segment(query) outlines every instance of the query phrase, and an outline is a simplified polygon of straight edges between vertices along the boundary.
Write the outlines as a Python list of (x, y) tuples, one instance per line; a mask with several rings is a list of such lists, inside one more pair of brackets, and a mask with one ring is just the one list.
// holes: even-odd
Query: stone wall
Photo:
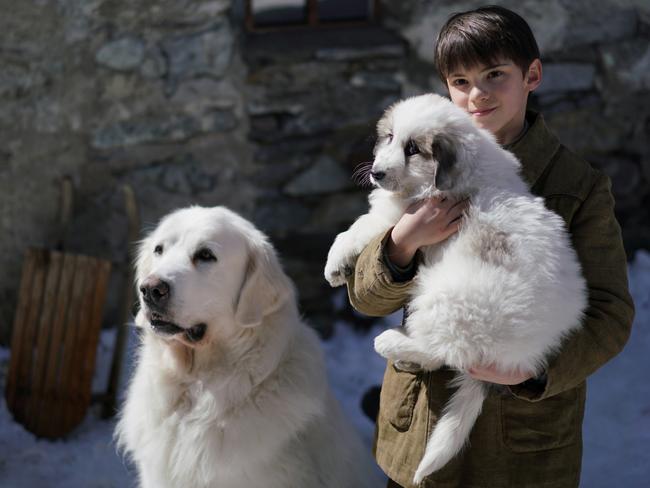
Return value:
[(243, 212), (252, 213), (255, 191), (247, 176), (252, 169), (252, 151), (248, 138), (248, 121), (241, 89), (245, 73), (237, 40), (240, 26), (232, 24), (230, 0), (29, 0), (18, 2), (0, 0), (0, 233), (0, 342), (7, 343), (15, 307), (23, 253), (26, 247), (54, 247), (59, 240), (58, 216), (62, 176), (71, 176), (75, 189), (73, 220), (63, 240), (64, 250), (110, 258), (114, 263), (106, 321), (113, 324), (118, 318), (127, 262), (127, 223), (120, 187), (127, 182), (135, 188), (144, 228), (150, 228), (160, 217), (172, 209), (192, 203), (209, 205), (224, 204)]
[[(194, 203), (206, 205), (226, 204), (249, 218), (271, 236), (299, 290), (303, 311), (325, 334), (333, 320), (332, 293), (321, 277), (325, 256), (334, 236), (366, 209), (366, 192), (350, 179), (355, 166), (370, 159), (376, 119), (387, 105), (403, 96), (434, 90), (445, 93), (432, 67), (433, 39), (449, 13), (481, 5), (479, 1), (383, 1), (380, 25), (251, 34), (244, 31), (243, 0), (27, 0), (20, 2), (0, 1), (0, 343), (7, 343), (13, 318), (24, 248), (34, 246), (54, 247), (59, 239), (58, 213), (61, 177), (71, 176), (76, 190), (72, 224), (63, 241), (66, 250), (107, 257), (115, 263), (105, 323), (117, 321), (126, 265), (126, 220), (119, 188), (126, 182), (135, 188), (145, 229), (173, 208)], [(650, 130), (650, 6), (646, 0), (606, 0), (595, 5), (584, 0), (497, 1), (523, 14), (533, 27), (543, 52), (545, 82), (530, 102), (542, 111), (563, 142), (611, 175), (628, 251), (650, 246), (650, 149), (647, 142)]]

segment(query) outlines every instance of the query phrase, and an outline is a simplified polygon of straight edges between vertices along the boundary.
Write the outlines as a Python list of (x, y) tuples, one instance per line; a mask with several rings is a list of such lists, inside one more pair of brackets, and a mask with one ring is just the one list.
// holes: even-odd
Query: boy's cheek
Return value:
[(449, 92), (451, 101), (457, 106), (463, 110), (467, 111), (467, 96), (462, 92), (449, 86)]

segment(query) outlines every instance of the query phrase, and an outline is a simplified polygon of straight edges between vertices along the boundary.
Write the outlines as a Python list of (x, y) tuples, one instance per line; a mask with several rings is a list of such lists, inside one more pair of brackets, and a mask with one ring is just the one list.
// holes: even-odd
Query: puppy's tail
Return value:
[(461, 450), (468, 438), (471, 430), (482, 408), (483, 402), (487, 394), (487, 388), (482, 382), (474, 379), (465, 373), (460, 373), (452, 382), (450, 386), (458, 388), (445, 407), (442, 415), (434, 429), (427, 443), (424, 455), (416, 471), (413, 483), (418, 484), (428, 475), (443, 467)]

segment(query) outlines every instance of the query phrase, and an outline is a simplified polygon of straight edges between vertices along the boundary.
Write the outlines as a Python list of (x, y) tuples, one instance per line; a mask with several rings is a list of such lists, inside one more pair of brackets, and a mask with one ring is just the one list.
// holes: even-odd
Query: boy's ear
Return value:
[(542, 65), (540, 59), (536, 58), (530, 65), (526, 74), (525, 80), (528, 90), (532, 92), (541, 84), (542, 78)]

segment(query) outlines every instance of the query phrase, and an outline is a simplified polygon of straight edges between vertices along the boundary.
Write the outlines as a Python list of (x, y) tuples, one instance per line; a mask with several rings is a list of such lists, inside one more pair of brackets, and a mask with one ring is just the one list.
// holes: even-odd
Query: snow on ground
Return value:
[[(622, 353), (590, 378), (584, 432), (584, 456), (581, 488), (641, 488), (647, 486), (650, 470), (646, 455), (650, 445), (650, 384), (647, 380), (648, 356), (650, 349), (650, 253), (639, 251), (630, 267), (630, 284), (637, 311), (635, 323), (629, 343)], [(64, 441), (51, 442), (37, 439), (12, 420), (3, 396), (0, 400), (0, 488), (130, 488), (135, 486), (135, 473), (116, 452), (111, 438), (115, 420), (101, 421), (96, 408), (91, 409), (82, 424)], [(367, 335), (360, 335), (345, 323), (336, 323), (334, 336), (323, 344), (327, 359), (327, 367), (333, 388), (347, 414), (370, 448), (374, 426), (359, 410), (359, 397), (368, 387), (380, 383), (385, 362), (375, 354), (372, 348), (372, 338), (384, 328), (398, 324), (398, 316), (380, 320)], [(98, 355), (95, 389), (100, 392), (106, 379), (114, 335), (109, 331), (102, 335)], [(4, 379), (10, 350), (0, 348), (0, 387), (4, 393)], [(130, 371), (127, 364), (125, 375)]]

